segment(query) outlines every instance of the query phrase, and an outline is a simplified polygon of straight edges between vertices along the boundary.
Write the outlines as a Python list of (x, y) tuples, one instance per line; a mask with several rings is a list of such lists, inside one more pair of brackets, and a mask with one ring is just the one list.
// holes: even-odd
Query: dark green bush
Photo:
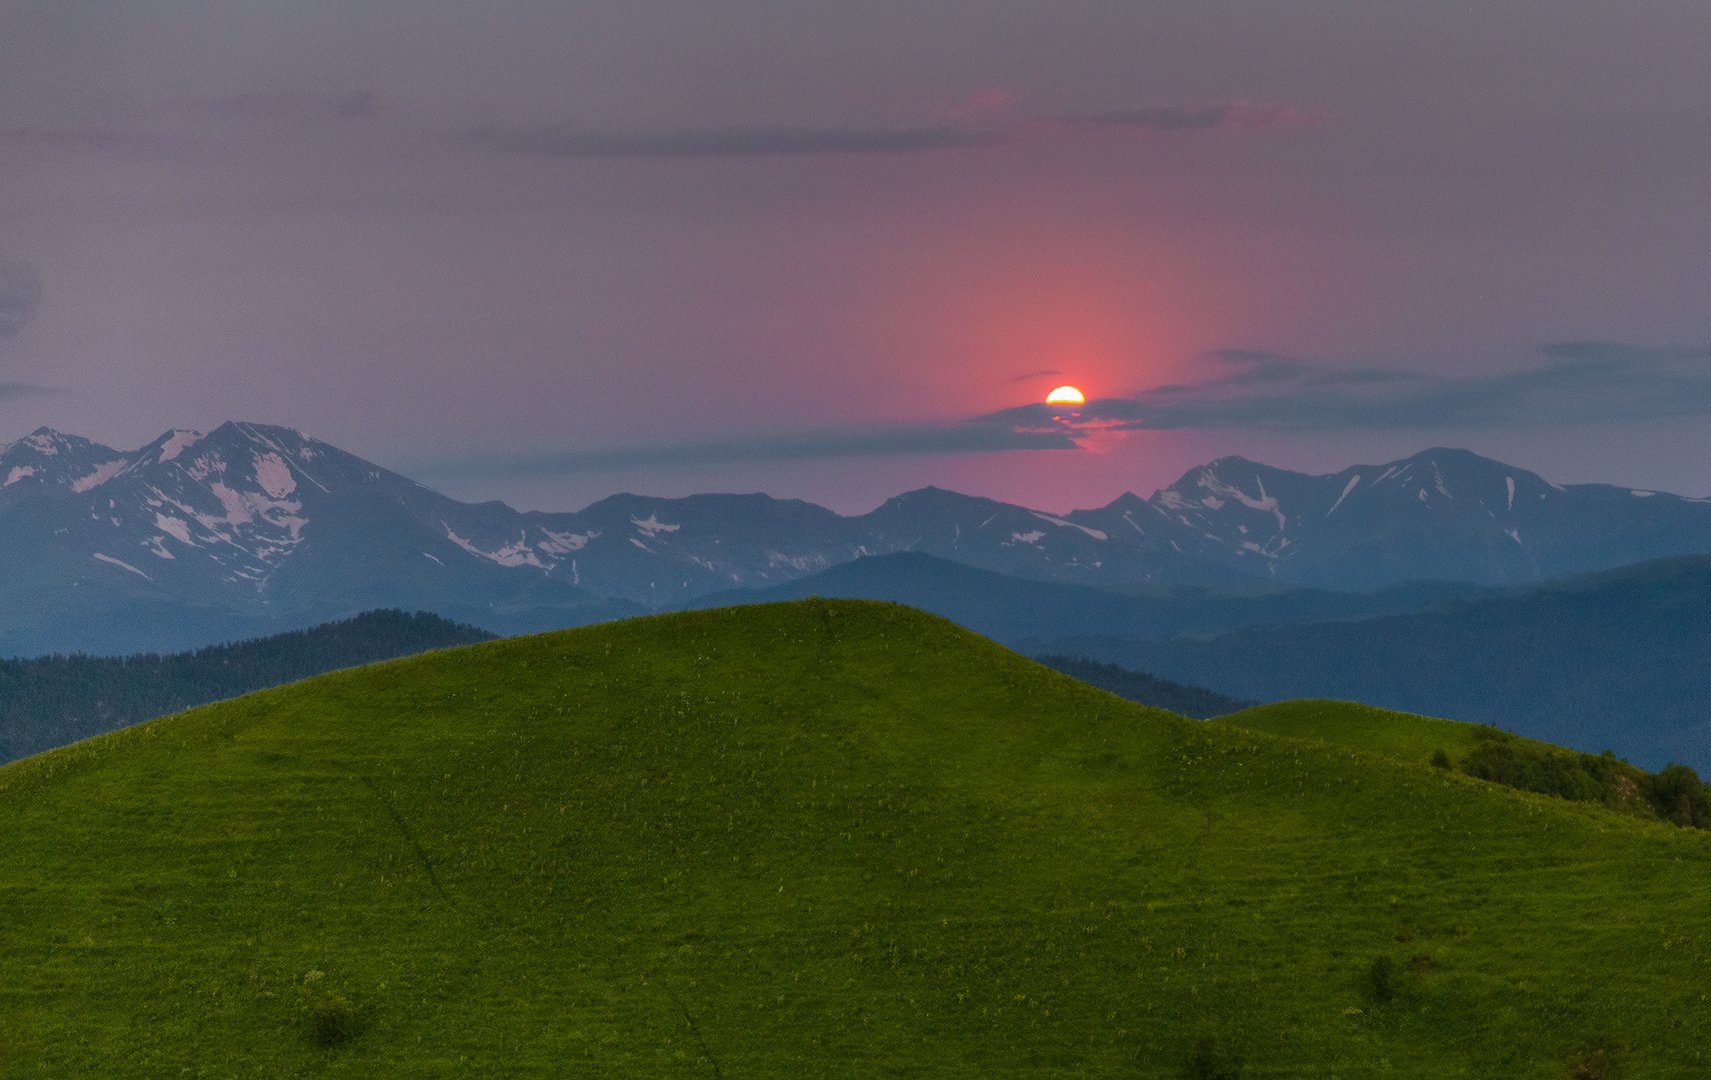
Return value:
[(1240, 1058), (1219, 1050), (1216, 1040), (1212, 1035), (1202, 1035), (1189, 1059), (1185, 1075), (1191, 1080), (1240, 1080), (1243, 1064)]
[(1706, 786), (1691, 767), (1672, 762), (1658, 773), (1646, 777), (1642, 786), (1648, 800), (1660, 817), (1686, 827), (1711, 828), (1711, 799)]
[(1387, 1003), (1394, 999), (1396, 992), (1394, 977), (1394, 963), (1388, 955), (1380, 955), (1373, 960), (1367, 971), (1365, 979), (1365, 989), (1372, 1001), (1382, 1004)]
[(323, 1049), (334, 1049), (345, 1045), (359, 1034), (363, 1026), (363, 1014), (346, 996), (328, 986), (323, 972), (314, 969), (305, 976), (300, 989), (300, 1010), (306, 1036), (312, 1044)]

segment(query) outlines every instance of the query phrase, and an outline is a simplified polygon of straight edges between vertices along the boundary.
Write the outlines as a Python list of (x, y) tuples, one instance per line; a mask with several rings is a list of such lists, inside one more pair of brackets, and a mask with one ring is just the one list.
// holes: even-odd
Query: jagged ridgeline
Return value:
[(885, 603), (813, 601), (663, 616), (462, 648), (323, 676), (131, 728), (1, 768), (0, 1070), (10, 1075), (583, 1075), (613, 1077), (1373, 1075), (1702, 1077), (1711, 1072), (1711, 836), (1485, 784), (1449, 770), (1149, 710), (1080, 684), (932, 617)]

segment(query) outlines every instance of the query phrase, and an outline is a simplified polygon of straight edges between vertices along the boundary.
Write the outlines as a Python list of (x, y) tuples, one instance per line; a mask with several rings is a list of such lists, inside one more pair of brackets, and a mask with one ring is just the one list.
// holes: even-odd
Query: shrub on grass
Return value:
[(1570, 1074), (1573, 1080), (1616, 1080), (1618, 1073), (1613, 1064), (1608, 1053), (1602, 1049), (1596, 1049), (1581, 1057), (1572, 1064)]
[(1648, 800), (1662, 818), (1681, 826), (1704, 828), (1711, 827), (1711, 796), (1693, 769), (1686, 765), (1671, 763), (1659, 772), (1646, 778), (1644, 787)]
[(1388, 955), (1380, 955), (1373, 960), (1367, 971), (1365, 979), (1365, 988), (1368, 995), (1373, 1001), (1380, 1004), (1389, 1002), (1395, 997), (1396, 989), (1394, 978), (1394, 963)]
[(1243, 1064), (1240, 1058), (1219, 1050), (1216, 1040), (1212, 1035), (1202, 1035), (1189, 1059), (1185, 1075), (1191, 1080), (1240, 1080)]
[(363, 1025), (363, 1015), (346, 996), (325, 986), (323, 972), (315, 969), (306, 975), (300, 989), (300, 1012), (306, 1036), (312, 1044), (322, 1049), (332, 1050), (345, 1045), (359, 1034)]
[(1452, 763), (1446, 751), (1441, 748), (1436, 748), (1432, 754), (1430, 760), (1430, 764), (1434, 767), (1441, 769), (1448, 769), (1452, 767)]
[(318, 1001), (306, 1007), (305, 1011), (310, 1041), (322, 1049), (333, 1049), (348, 1043), (359, 1032), (360, 1018), (349, 1002), (341, 997), (333, 997)]

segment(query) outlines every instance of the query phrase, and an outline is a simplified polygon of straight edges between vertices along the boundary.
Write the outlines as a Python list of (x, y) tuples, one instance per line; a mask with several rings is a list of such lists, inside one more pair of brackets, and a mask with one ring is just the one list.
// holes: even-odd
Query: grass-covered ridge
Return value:
[(815, 601), (651, 618), (465, 648), (333, 674), (153, 722), (0, 768), (0, 1072), (8, 1076), (122, 1075), (1099, 1076), (1228, 1075), (1239, 1057), (1248, 1076), (1570, 1077), (1582, 1066), (1647, 1077), (1704, 1076), (1711, 1067), (1711, 837), (1512, 791), (1364, 753), (1177, 718), (1084, 687), (940, 620), (888, 604)]
[(1711, 829), (1711, 790), (1690, 767), (1674, 763), (1653, 774), (1605, 752), (1600, 755), (1580, 752), (1503, 731), (1491, 725), (1453, 721), (1384, 709), (1348, 701), (1302, 699), (1254, 706), (1217, 718), (1218, 722), (1291, 737), (1321, 740), (1405, 761), (1459, 771), (1475, 778), (1573, 801), (1598, 803), (1612, 810), (1687, 827)]

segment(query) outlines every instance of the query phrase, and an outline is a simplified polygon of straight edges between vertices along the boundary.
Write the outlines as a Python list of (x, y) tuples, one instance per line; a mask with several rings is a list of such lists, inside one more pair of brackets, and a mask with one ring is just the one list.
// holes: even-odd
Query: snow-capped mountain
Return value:
[[(1194, 470), (1147, 502), (1186, 534), (1172, 537), (1183, 551), (1212, 563), (1285, 584), (1360, 590), (1427, 578), (1505, 585), (1598, 570), (1658, 557), (1711, 551), (1711, 500), (1602, 485), (1557, 486), (1532, 473), (1462, 450), (1437, 448), (1382, 465), (1353, 467), (1324, 477), (1294, 473), (1238, 458), (1224, 458)], [(1097, 522), (1117, 504), (1084, 516)]]
[(899, 495), (867, 515), (844, 517), (813, 504), (758, 495), (700, 495), (674, 500), (620, 494), (570, 513), (519, 512), (499, 502), (465, 504), (289, 428), (230, 422), (206, 434), (176, 430), (129, 454), (44, 428), (0, 450), (0, 653), (181, 647), (286, 628), (382, 606), (426, 609), (506, 633), (680, 604), (709, 593), (782, 584), (865, 555), (917, 551), (1016, 576), (1116, 588), (1152, 584), (1261, 582), (1363, 589), (1422, 578), (1508, 584), (1598, 569), (1664, 555), (1711, 552), (1711, 500), (1592, 485), (1566, 487), (1464, 451), (1432, 450), (1398, 462), (1314, 477), (1230, 457), (1209, 463), (1146, 499), (1128, 493), (1103, 508), (1058, 515), (932, 488)]
[(87, 491), (111, 478), (131, 462), (131, 456), (79, 437), (64, 435), (45, 427), (0, 449), (0, 507), (37, 495)]

